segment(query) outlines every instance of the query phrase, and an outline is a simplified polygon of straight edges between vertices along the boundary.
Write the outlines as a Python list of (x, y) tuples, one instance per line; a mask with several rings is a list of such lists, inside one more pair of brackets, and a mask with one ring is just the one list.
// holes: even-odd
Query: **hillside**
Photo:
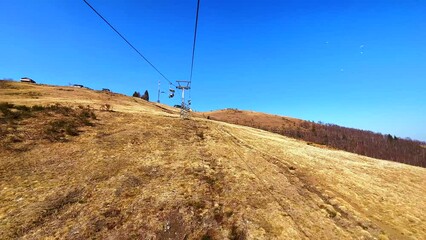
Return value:
[(37, 85), (0, 81), (1, 123), (0, 166), (0, 235), (2, 239), (44, 239), (48, 238), (71, 239), (316, 239), (426, 239), (426, 169), (362, 156), (346, 152), (310, 145), (305, 142), (257, 129), (194, 117), (188, 120), (180, 119), (176, 110), (164, 105), (152, 103), (118, 94), (66, 87)]
[(413, 140), (397, 138), (396, 136), (386, 135), (369, 131), (343, 127), (333, 124), (316, 123), (293, 118), (249, 111), (243, 111), (235, 109), (226, 109), (217, 111), (202, 113), (197, 114), (201, 117), (252, 127), (280, 134), (289, 137), (299, 139), (331, 148), (338, 149), (363, 155), (370, 157), (399, 162), (417, 166), (426, 167), (426, 149), (423, 142)]

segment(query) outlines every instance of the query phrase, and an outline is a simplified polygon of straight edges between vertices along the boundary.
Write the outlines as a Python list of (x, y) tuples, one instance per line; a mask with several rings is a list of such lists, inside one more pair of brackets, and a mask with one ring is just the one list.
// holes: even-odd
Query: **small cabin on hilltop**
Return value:
[(32, 83), (36, 83), (33, 79), (26, 77), (22, 77), (20, 80), (21, 82)]

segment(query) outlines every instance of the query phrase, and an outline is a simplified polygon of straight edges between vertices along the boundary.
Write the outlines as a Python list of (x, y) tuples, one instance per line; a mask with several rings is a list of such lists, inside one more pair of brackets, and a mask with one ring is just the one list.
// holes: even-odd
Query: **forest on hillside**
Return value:
[(232, 118), (223, 118), (210, 118), (217, 120), (248, 126), (276, 133), (293, 138), (300, 139), (305, 141), (328, 146), (337, 149), (375, 158), (389, 160), (422, 167), (426, 167), (426, 143), (414, 140), (400, 138), (387, 134), (376, 133), (369, 131), (344, 127), (332, 124), (318, 122), (285, 120), (292, 124), (282, 124), (282, 126), (272, 126), (252, 119), (244, 121), (239, 120), (237, 121), (229, 120)]
[(325, 145), (338, 149), (347, 151), (375, 158), (390, 160), (417, 166), (426, 167), (426, 146), (421, 142), (408, 139), (403, 139), (387, 134), (374, 133), (374, 132), (343, 127), (332, 124), (323, 124), (307, 122), (302, 122), (300, 127), (304, 130), (296, 129), (282, 129), (279, 133), (283, 135), (307, 141)]

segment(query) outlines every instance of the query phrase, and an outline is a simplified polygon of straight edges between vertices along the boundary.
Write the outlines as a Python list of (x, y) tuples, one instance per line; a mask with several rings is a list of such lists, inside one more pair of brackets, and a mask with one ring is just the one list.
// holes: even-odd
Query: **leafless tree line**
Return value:
[[(318, 123), (307, 121), (294, 121), (286, 119), (280, 127), (276, 126), (269, 126), (253, 120), (247, 121), (228, 121), (233, 123), (244, 125), (257, 128), (313, 143), (325, 145), (337, 149), (375, 158), (389, 160), (422, 167), (426, 167), (426, 143), (420, 141), (412, 140), (408, 138), (405, 139), (387, 134), (375, 133), (375, 132), (343, 127), (333, 124)], [(226, 121), (228, 120), (217, 119), (218, 120)]]

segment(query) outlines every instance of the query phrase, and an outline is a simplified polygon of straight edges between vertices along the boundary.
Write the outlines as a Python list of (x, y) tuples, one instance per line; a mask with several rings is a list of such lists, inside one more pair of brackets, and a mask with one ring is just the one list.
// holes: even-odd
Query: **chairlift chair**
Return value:
[(173, 98), (175, 93), (175, 89), (169, 88), (169, 98)]

